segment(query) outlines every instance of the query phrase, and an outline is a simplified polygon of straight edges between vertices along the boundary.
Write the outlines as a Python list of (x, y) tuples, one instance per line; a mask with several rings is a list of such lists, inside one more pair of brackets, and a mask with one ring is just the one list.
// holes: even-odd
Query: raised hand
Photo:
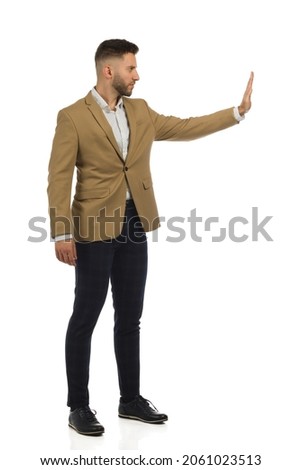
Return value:
[(250, 110), (251, 106), (251, 99), (252, 89), (254, 77), (254, 73), (252, 71), (245, 91), (243, 97), (241, 104), (238, 107), (239, 114), (242, 116)]

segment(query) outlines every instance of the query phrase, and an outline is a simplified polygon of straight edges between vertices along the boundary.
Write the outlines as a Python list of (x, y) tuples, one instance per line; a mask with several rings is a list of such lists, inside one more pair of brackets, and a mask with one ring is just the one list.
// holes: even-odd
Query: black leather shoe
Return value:
[(96, 412), (91, 410), (88, 406), (84, 406), (76, 409), (70, 412), (69, 419), (69, 426), (79, 433), (84, 435), (99, 436), (104, 433), (104, 428), (98, 421), (95, 416)]
[(138, 396), (132, 401), (128, 403), (123, 403), (121, 398), (118, 411), (119, 417), (124, 418), (133, 419), (142, 421), (146, 423), (152, 423), (156, 424), (161, 423), (168, 420), (167, 415), (158, 412), (152, 403), (141, 396)]

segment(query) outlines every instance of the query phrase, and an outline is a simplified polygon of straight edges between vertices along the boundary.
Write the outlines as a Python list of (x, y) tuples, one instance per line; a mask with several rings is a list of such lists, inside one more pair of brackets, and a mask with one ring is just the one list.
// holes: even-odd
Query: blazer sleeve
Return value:
[(60, 235), (70, 234), (74, 231), (72, 230), (71, 205), (71, 197), (72, 183), (78, 151), (78, 137), (76, 129), (70, 116), (65, 110), (61, 110), (58, 114), (56, 127), (49, 164), (48, 181), (48, 187), (47, 191), (48, 195), (51, 232), (53, 238)]
[(198, 117), (192, 117), (185, 119), (172, 116), (166, 116), (157, 113), (149, 107), (147, 108), (155, 129), (155, 140), (186, 141), (197, 139), (230, 127), (238, 123), (234, 116), (233, 107), (210, 114)]

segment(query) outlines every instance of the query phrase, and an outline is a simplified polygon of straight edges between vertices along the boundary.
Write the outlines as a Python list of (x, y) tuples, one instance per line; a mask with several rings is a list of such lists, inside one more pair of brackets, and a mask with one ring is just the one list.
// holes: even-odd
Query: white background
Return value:
[[(45, 456), (168, 456), (181, 460), (183, 454), (262, 454), (264, 470), (300, 469), (300, 332), (299, 328), (300, 300), (299, 274), (300, 270), (299, 114), (300, 104), (300, 24), (296, 1), (193, 0), (153, 1), (11, 1), (1, 8), (1, 269), (2, 273), (1, 382), (1, 464), (5, 468), (41, 468), (39, 458)], [(157, 233), (158, 243), (149, 234), (149, 272), (142, 328), (142, 393), (170, 418), (164, 426), (153, 426), (117, 419), (117, 408), (119, 396), (112, 340), (113, 311), (110, 294), (94, 334), (91, 368), (91, 405), (106, 428), (106, 434), (100, 438), (82, 437), (68, 429), (64, 358), (64, 336), (72, 307), (74, 276), (73, 269), (57, 262), (49, 238), (42, 243), (29, 243), (28, 236), (38, 237), (28, 227), (29, 219), (39, 216), (47, 219), (41, 226), (48, 232), (47, 198), (47, 167), (58, 110), (84, 96), (95, 83), (94, 52), (101, 41), (113, 37), (124, 38), (139, 44), (138, 68), (141, 78), (132, 97), (144, 97), (157, 112), (185, 117), (204, 114), (239, 104), (251, 70), (255, 72), (252, 110), (239, 126), (192, 143), (154, 143), (152, 158), (152, 171), (160, 214), (166, 218), (176, 216), (187, 218), (194, 207), (199, 217), (220, 217), (220, 227), (226, 226), (233, 216), (242, 216), (251, 221), (252, 207), (258, 207), (260, 220), (269, 215), (274, 217), (266, 227), (274, 241), (269, 243), (260, 235), (258, 242), (235, 243), (228, 239), (220, 243), (212, 243), (210, 234), (199, 223), (198, 234), (203, 236), (203, 242), (191, 241), (188, 222), (182, 226), (187, 234), (185, 241), (176, 243), (166, 241), (167, 235), (175, 237), (164, 224)], [(250, 234), (250, 225), (237, 227), (237, 235)]]

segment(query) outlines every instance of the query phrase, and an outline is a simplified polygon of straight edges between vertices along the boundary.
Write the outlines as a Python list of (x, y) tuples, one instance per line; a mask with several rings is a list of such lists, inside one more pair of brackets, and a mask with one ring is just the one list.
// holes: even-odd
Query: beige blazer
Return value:
[[(150, 155), (153, 141), (170, 140), (186, 141), (199, 138), (237, 124), (232, 107), (206, 116), (185, 119), (161, 115), (152, 110), (143, 99), (123, 98), (130, 129), (130, 138), (127, 158), (124, 162), (111, 128), (101, 109), (89, 91), (87, 96), (59, 112), (49, 165), (48, 194), (52, 237), (72, 233), (77, 241), (91, 241), (108, 239), (117, 237), (121, 232), (126, 200), (126, 190), (128, 185), (145, 231), (155, 230), (160, 224), (153, 188), (150, 167)], [(71, 201), (72, 183), (75, 167), (77, 175), (75, 194)]]

